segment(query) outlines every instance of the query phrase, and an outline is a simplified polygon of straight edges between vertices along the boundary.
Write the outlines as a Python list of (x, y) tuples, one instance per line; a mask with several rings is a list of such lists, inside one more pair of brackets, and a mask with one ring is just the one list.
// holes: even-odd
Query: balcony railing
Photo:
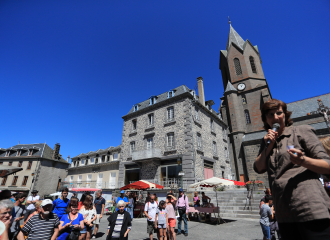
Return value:
[(156, 148), (152, 148), (150, 149), (139, 151), (134, 151), (132, 154), (132, 160), (138, 160), (154, 158), (158, 158), (162, 157), (161, 149)]
[[(165, 188), (171, 188), (175, 189), (177, 188), (181, 188), (181, 179), (179, 178), (164, 178), (159, 180), (157, 179), (142, 179), (144, 180), (153, 183), (161, 185)], [(186, 190), (191, 183), (190, 181), (189, 184), (187, 180), (182, 181), (183, 186), (182, 187)], [(130, 181), (130, 184), (135, 182), (137, 181)]]
[(60, 187), (61, 188), (66, 187), (70, 189), (73, 188), (90, 188), (109, 189), (113, 189), (118, 188), (118, 183), (116, 182), (108, 182), (102, 181), (104, 182), (94, 181), (74, 181), (70, 182), (66, 181), (68, 182), (61, 182)]

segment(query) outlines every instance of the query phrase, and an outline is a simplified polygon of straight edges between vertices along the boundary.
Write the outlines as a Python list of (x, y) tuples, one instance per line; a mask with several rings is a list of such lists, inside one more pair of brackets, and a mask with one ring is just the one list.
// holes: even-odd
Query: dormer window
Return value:
[(17, 152), (17, 156), (20, 156), (21, 154), (21, 150), (18, 150)]
[(10, 151), (7, 151), (5, 157), (8, 157), (10, 153)]
[(28, 156), (32, 156), (33, 152), (33, 149), (30, 149), (29, 152)]
[(138, 105), (133, 105), (133, 112), (139, 111), (138, 110)]
[(170, 98), (174, 96), (174, 91), (172, 90), (171, 89), (168, 93), (168, 98)]
[(150, 99), (150, 105), (152, 105), (156, 103), (156, 96), (151, 96)]

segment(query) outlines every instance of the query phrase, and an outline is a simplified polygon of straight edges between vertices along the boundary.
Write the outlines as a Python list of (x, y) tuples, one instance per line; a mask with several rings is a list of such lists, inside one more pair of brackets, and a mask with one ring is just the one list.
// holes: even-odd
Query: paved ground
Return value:
[[(235, 239), (236, 240), (262, 240), (262, 235), (261, 228), (259, 224), (259, 220), (251, 219), (225, 219), (229, 222), (218, 225), (214, 225), (206, 223), (202, 223), (193, 221), (188, 221), (188, 228), (189, 236), (186, 237), (182, 234), (177, 236), (177, 240), (181, 240), (198, 239), (206, 240), (210, 239), (229, 240)], [(144, 217), (143, 219), (134, 219), (131, 232), (130, 230), (128, 240), (149, 240), (148, 236), (146, 232), (147, 221)], [(96, 239), (102, 240), (106, 240), (106, 233), (107, 223), (106, 219), (102, 219), (100, 229)], [(158, 237), (154, 234), (154, 240)], [(183, 228), (183, 222), (182, 225)]]

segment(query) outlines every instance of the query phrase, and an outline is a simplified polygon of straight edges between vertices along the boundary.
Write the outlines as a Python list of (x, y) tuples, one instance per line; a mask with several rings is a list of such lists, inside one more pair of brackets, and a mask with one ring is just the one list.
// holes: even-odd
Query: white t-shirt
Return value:
[(93, 206), (93, 209), (89, 210), (87, 210), (83, 207), (82, 207), (79, 212), (80, 213), (84, 216), (87, 215), (89, 215), (85, 217), (87, 218), (83, 218), (88, 221), (89, 221), (95, 217), (96, 215), (96, 210)]
[(150, 218), (146, 219), (149, 221), (154, 221), (153, 222), (155, 221), (155, 217), (158, 205), (155, 200), (154, 203), (148, 202), (145, 204), (145, 209), (144, 209), (152, 219), (150, 220), (148, 219)]
[[(29, 196), (27, 199), (27, 201), (32, 201), (39, 200), (39, 196), (38, 195), (34, 197), (33, 196)], [(28, 205), (26, 209), (27, 210), (31, 210), (35, 209), (35, 205), (36, 204), (32, 203)]]

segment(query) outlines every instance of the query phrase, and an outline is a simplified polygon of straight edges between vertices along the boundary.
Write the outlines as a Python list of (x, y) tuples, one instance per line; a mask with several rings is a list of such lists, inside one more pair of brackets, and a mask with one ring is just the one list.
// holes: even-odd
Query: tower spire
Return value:
[(229, 18), (228, 16), (228, 18), (230, 26), (230, 30), (228, 38), (226, 50), (228, 51), (231, 44), (231, 43), (235, 43), (236, 45), (242, 49), (243, 49), (243, 46), (245, 42), (242, 38), (234, 29), (231, 24), (231, 22)]

